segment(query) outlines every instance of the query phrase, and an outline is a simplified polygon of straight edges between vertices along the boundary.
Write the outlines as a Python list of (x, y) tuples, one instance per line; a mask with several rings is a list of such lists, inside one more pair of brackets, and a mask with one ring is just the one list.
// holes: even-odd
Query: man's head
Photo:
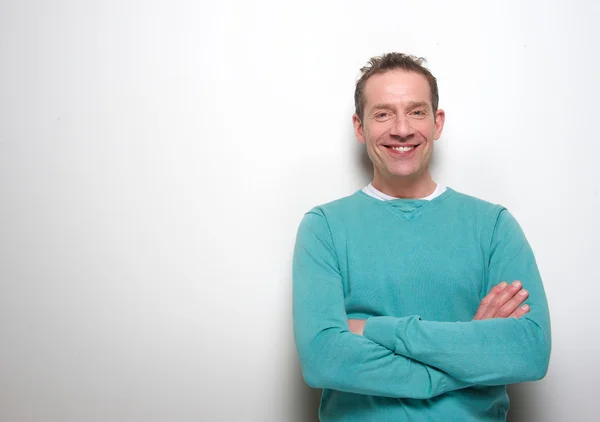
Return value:
[(429, 166), (434, 140), (438, 139), (442, 132), (445, 116), (444, 110), (438, 110), (438, 95), (436, 79), (422, 64), (425, 60), (398, 53), (390, 53), (383, 56), (371, 59), (368, 66), (361, 69), (362, 75), (357, 84), (355, 94), (356, 111), (353, 120), (356, 136), (360, 142), (366, 144), (368, 154), (374, 165), (374, 186), (385, 193), (396, 196), (401, 195), (427, 195), (435, 184), (430, 177)]

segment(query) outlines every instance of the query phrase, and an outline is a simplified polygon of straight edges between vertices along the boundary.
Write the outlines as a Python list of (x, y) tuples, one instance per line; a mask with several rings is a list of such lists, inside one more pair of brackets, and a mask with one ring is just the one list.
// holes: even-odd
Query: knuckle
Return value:
[(503, 290), (507, 287), (508, 284), (506, 282), (502, 282), (495, 286), (495, 290), (498, 292), (502, 291)]
[(503, 305), (505, 304), (506, 300), (502, 297), (498, 297), (491, 301), (491, 306), (494, 308), (499, 308)]
[(506, 309), (502, 308), (504, 309), (501, 309), (496, 313), (497, 317), (504, 318), (506, 318), (511, 315), (511, 314), (510, 310)]
[(513, 314), (514, 317), (517, 318), (523, 316), (529, 312), (529, 308), (523, 309), (523, 307), (519, 307)]
[(522, 283), (516, 281), (512, 283), (510, 287), (511, 287), (512, 290), (517, 291), (521, 290), (523, 286), (522, 287)]

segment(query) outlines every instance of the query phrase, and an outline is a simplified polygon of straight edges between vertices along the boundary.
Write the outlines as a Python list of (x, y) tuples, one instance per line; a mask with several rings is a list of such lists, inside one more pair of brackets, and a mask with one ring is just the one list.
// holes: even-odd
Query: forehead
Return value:
[(401, 70), (395, 70), (371, 76), (366, 82), (364, 91), (365, 105), (366, 109), (376, 104), (381, 103), (391, 104), (413, 102), (425, 102), (431, 106), (431, 91), (426, 77), (418, 73)]

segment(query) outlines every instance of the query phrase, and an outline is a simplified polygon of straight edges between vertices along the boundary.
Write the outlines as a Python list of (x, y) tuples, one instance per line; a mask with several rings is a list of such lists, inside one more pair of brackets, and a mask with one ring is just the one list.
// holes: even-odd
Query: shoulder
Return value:
[(320, 205), (315, 206), (305, 213), (300, 224), (300, 230), (306, 230), (319, 231), (324, 233), (328, 232), (332, 234), (344, 232), (350, 227), (354, 227), (368, 215), (372, 213), (372, 207), (378, 205), (370, 200), (362, 191), (356, 191), (355, 193)]
[(365, 199), (365, 195), (360, 191), (356, 191), (355, 193), (329, 202), (315, 206), (305, 214), (316, 214), (326, 218), (333, 218), (354, 212), (368, 205), (369, 201)]
[(484, 233), (485, 237), (489, 237), (498, 240), (509, 238), (516, 239), (520, 241), (525, 241), (525, 234), (520, 224), (507, 207), (480, 199), (476, 197), (454, 191), (454, 200), (461, 211), (471, 219), (472, 224)]
[(455, 191), (453, 191), (446, 202), (445, 206), (446, 216), (449, 220), (461, 222), (465, 228), (473, 229), (480, 237), (485, 244), (496, 234), (499, 228), (502, 232), (506, 228), (512, 232), (519, 225), (505, 206), (495, 203), (470, 195)]
[(484, 200), (480, 198), (453, 190), (452, 189), (452, 194), (449, 199), (448, 204), (464, 213), (469, 214), (473, 217), (477, 216), (490, 218), (495, 220), (502, 213), (507, 209), (502, 205)]

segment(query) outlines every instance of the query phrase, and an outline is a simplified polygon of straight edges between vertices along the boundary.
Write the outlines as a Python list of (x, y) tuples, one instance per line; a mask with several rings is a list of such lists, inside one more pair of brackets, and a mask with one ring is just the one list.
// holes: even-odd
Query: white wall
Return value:
[(393, 50), (424, 55), (440, 83), (441, 105), (447, 112), (447, 127), (437, 149), (435, 174), (439, 181), (460, 191), (507, 205), (521, 222), (536, 253), (551, 307), (554, 345), (550, 371), (545, 381), (512, 388), (512, 421), (593, 421), (596, 414), (599, 345), (595, 320), (599, 294), (597, 265), (599, 225), (597, 98), (600, 94), (598, 49), (600, 5), (591, 1), (420, 1), (179, 1), (137, 0), (79, 1), (3, 0), (0, 11), (0, 421), (316, 421), (316, 396), (301, 380), (291, 332), (291, 257), (296, 228), (304, 212), (314, 205), (352, 193), (369, 180), (351, 129), (353, 84), (361, 66), (373, 55)]

